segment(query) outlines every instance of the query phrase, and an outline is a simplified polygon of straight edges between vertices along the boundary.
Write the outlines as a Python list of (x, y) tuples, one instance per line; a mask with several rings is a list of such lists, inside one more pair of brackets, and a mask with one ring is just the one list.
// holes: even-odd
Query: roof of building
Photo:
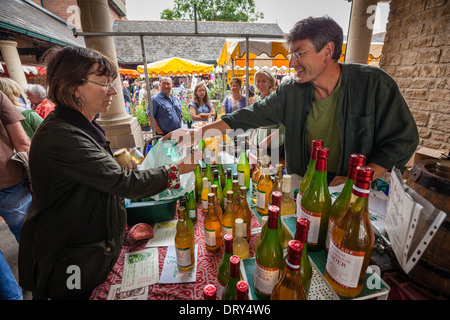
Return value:
[(30, 1), (14, 0), (16, 1), (2, 1), (0, 13), (0, 31), (7, 30), (16, 32), (50, 42), (62, 45), (71, 45), (85, 47), (84, 39), (81, 37), (75, 38), (72, 31), (73, 26), (49, 11)]
[[(284, 33), (277, 23), (224, 22), (220, 21), (197, 21), (197, 33), (218, 34), (214, 37), (176, 36), (145, 36), (144, 40), (147, 62), (152, 62), (165, 59), (172, 57), (178, 57), (208, 63), (214, 63), (219, 57), (227, 35), (234, 34), (251, 35), (265, 35), (278, 36), (282, 37)], [(161, 33), (195, 33), (195, 21), (150, 21), (128, 20), (116, 20), (113, 25), (113, 32), (138, 32)], [(115, 45), (118, 59), (120, 64), (143, 64), (143, 59), (140, 38), (131, 36), (115, 36)]]

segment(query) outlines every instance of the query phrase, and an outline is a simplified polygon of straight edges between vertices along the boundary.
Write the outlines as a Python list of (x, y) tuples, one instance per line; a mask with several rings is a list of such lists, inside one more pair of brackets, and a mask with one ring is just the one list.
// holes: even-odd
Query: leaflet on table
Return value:
[(400, 265), (405, 272), (409, 273), (416, 264), (446, 217), (444, 212), (434, 207), (430, 202), (419, 195), (411, 188), (402, 182), (402, 176), (398, 169), (393, 168), (391, 176), (391, 181), (389, 189), (389, 197), (386, 210), (386, 226), (387, 232), (391, 246)]
[(125, 254), (122, 282), (120, 291), (122, 292), (142, 287), (145, 287), (159, 282), (158, 248), (147, 248), (139, 251), (131, 252)]
[(155, 223), (154, 228), (153, 226), (154, 237), (148, 241), (145, 247), (161, 247), (173, 245), (176, 233), (177, 220), (170, 220), (172, 221), (161, 222)]
[(126, 291), (121, 291), (121, 284), (114, 284), (116, 285), (112, 285), (108, 294), (107, 300), (147, 300), (148, 296), (148, 286), (138, 288)]
[(198, 245), (195, 245), (195, 257), (196, 262), (194, 267), (190, 270), (184, 271), (179, 270), (177, 266), (177, 262), (175, 246), (171, 245), (172, 246), (168, 246), (164, 263), (159, 282), (161, 284), (183, 283), (196, 281), (196, 274), (197, 260)]

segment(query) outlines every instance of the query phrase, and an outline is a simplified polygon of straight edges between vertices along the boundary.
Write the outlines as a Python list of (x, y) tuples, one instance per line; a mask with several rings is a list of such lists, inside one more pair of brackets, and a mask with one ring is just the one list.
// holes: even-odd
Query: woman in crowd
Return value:
[(235, 77), (231, 79), (230, 84), (232, 95), (224, 99), (223, 104), (225, 107), (225, 113), (227, 114), (239, 109), (247, 107), (246, 106), (246, 96), (241, 94), (241, 90), (242, 82), (240, 78)]
[(39, 126), (43, 120), (33, 109), (26, 109), (24, 105), (21, 103), (20, 94), (20, 86), (14, 80), (7, 78), (0, 78), (0, 89), (9, 99), (13, 103), (16, 108), (26, 119), (20, 122), (27, 135), (31, 139), (34, 133)]
[(214, 122), (215, 118), (215, 111), (213, 106), (209, 99), (209, 98), (206, 86), (204, 82), (201, 82), (195, 86), (192, 100), (189, 104), (189, 108), (191, 117), (192, 117), (193, 123), (201, 121), (207, 121), (210, 116)]
[(106, 279), (120, 254), (126, 228), (126, 213), (124, 198), (137, 199), (157, 194), (168, 188), (179, 188), (179, 174), (193, 171), (197, 167), (192, 153), (176, 164), (140, 171), (121, 167), (114, 158), (103, 130), (94, 119), (96, 114), (105, 112), (110, 108), (112, 96), (118, 93), (112, 82), (119, 74), (113, 63), (106, 57), (97, 52), (84, 48), (65, 47), (55, 52), (47, 67), (47, 82), (49, 89), (49, 98), (56, 103), (55, 110), (44, 121), (34, 135), (30, 150), (30, 168), (33, 181), (33, 198), (30, 209), (23, 224), (19, 249), (19, 284), (33, 293), (33, 299), (86, 299), (90, 297), (92, 290)]

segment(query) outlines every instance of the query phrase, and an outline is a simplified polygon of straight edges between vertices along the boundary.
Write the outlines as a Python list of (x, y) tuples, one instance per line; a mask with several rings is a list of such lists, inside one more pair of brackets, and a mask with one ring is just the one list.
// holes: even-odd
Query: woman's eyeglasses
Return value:
[(85, 79), (81, 79), (84, 81), (93, 83), (99, 85), (103, 87), (108, 91), (109, 91), (113, 88), (116, 89), (115, 85), (112, 83), (104, 83), (91, 80)]

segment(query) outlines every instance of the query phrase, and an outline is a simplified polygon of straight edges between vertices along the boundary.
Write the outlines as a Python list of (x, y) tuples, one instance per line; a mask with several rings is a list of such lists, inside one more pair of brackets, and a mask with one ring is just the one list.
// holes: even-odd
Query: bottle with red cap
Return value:
[(307, 296), (303, 287), (300, 269), (303, 246), (301, 242), (297, 240), (290, 240), (288, 246), (288, 255), (283, 272), (278, 281), (275, 285), (271, 295), (271, 300), (307, 300)]
[(369, 215), (369, 200), (370, 186), (373, 176), (373, 169), (369, 167), (357, 167), (357, 171), (356, 180), (353, 187), (349, 205), (346, 210), (338, 220), (335, 225), (332, 231), (329, 250), (326, 265), (325, 278), (336, 293), (344, 297), (352, 298), (358, 296), (361, 292), (363, 288), (366, 271), (369, 264), (374, 242), (374, 237)]
[(303, 251), (301, 261), (301, 266), (300, 271), (302, 279), (302, 283), (307, 296), (308, 296), (312, 278), (312, 267), (309, 258), (308, 251), (308, 247), (307, 240), (309, 228), (310, 223), (308, 219), (304, 218), (297, 218), (296, 231), (294, 239), (300, 241), (303, 246)]
[(247, 282), (243, 280), (239, 280), (236, 286), (236, 300), (248, 300), (248, 298), (249, 286)]
[(240, 270), (239, 272), (240, 264), (240, 258), (236, 255), (234, 255), (230, 257), (230, 274), (228, 282), (223, 293), (223, 300), (236, 300), (236, 286), (238, 282), (240, 279)]
[(276, 191), (272, 192), (272, 205), (273, 205), (277, 206), (280, 210), (280, 214), (278, 216), (278, 236), (280, 243), (281, 247), (284, 248), (285, 235), (285, 231), (281, 220), (281, 210), (282, 192), (280, 191)]
[(327, 176), (327, 161), (330, 149), (321, 147), (317, 149), (317, 158), (314, 175), (309, 185), (301, 199), (300, 213), (300, 217), (306, 217), (310, 222), (310, 227), (308, 235), (308, 249), (311, 251), (320, 251), (324, 249), (325, 242), (328, 229), (329, 214), (329, 210), (331, 206), (331, 198), (328, 187)]
[(216, 300), (217, 290), (215, 286), (211, 284), (209, 284), (205, 286), (203, 290), (203, 299), (206, 300)]
[(256, 296), (261, 299), (269, 299), (275, 285), (278, 280), (280, 269), (282, 265), (283, 256), (283, 252), (278, 235), (278, 221), (279, 209), (277, 206), (271, 205), (269, 208), (269, 218), (266, 224), (267, 227), (261, 243), (258, 247), (255, 258), (254, 285)]
[(350, 164), (346, 181), (344, 186), (340, 194), (331, 206), (330, 210), (327, 236), (325, 244), (325, 248), (327, 252), (328, 252), (331, 233), (335, 223), (346, 209), (349, 202), (352, 191), (353, 186), (356, 178), (356, 168), (359, 166), (364, 166), (366, 157), (361, 154), (352, 154), (350, 157)]
[(219, 300), (223, 299), (222, 298), (223, 292), (228, 282), (230, 274), (230, 258), (233, 254), (233, 236), (230, 234), (225, 234), (223, 238), (224, 238), (224, 250), (223, 257), (219, 265), (218, 270), (218, 290), (217, 295)]

